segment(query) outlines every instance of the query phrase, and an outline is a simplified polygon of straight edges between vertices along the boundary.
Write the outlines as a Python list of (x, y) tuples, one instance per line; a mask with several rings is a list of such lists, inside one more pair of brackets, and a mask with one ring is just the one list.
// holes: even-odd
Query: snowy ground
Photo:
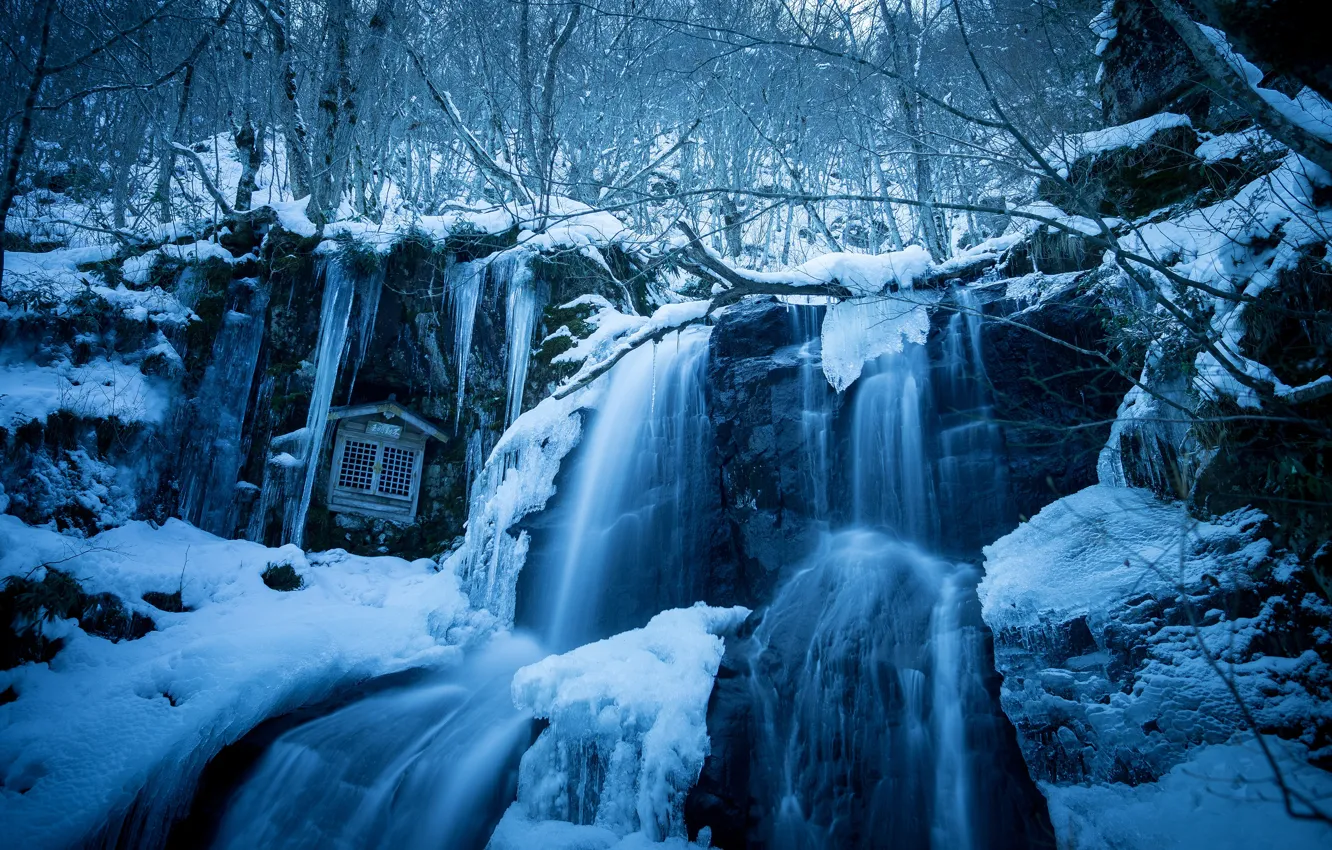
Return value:
[[(338, 550), (308, 556), (291, 546), (273, 550), (250, 542), (222, 540), (174, 519), (157, 530), (139, 521), (82, 541), (25, 525), (12, 516), (0, 516), (0, 575), (27, 575), (46, 561), (80, 579), (87, 593), (114, 592), (134, 611), (151, 616), (158, 628), (141, 639), (115, 643), (83, 633), (71, 619), (50, 625), (47, 632), (67, 642), (50, 664), (27, 664), (0, 673), (0, 691), (13, 687), (18, 699), (0, 707), (0, 815), (7, 847), (68, 847), (121, 816), (142, 790), (155, 802), (150, 831), (188, 800), (199, 771), (211, 756), (264, 719), (328, 695), (342, 684), (407, 668), (456, 662), (473, 630), (466, 603), (452, 574), (435, 572), (433, 562), (351, 556)], [(274, 563), (290, 563), (304, 579), (305, 588), (290, 592), (271, 591), (261, 580), (262, 570)], [(172, 592), (179, 586), (187, 612), (168, 614), (140, 601), (146, 591)]]

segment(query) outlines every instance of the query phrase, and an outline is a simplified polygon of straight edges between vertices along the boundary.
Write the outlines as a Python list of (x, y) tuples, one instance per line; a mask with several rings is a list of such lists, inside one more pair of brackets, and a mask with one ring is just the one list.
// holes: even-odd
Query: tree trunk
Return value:
[(55, 0), (44, 0), (37, 58), (35, 63), (25, 99), (18, 132), (5, 169), (3, 182), (0, 186), (0, 281), (3, 281), (4, 261), (4, 247), (7, 219), (17, 193), (20, 169), (31, 136), (33, 120), (39, 93), (46, 76), (51, 24), (55, 8)]

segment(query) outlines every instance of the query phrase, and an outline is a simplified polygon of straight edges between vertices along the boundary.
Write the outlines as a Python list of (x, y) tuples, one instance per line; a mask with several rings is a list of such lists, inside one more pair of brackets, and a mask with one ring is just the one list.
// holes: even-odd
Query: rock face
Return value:
[[(713, 332), (708, 371), (709, 410), (714, 426), (722, 516), (714, 537), (713, 604), (743, 604), (751, 607), (768, 599), (777, 580), (815, 545), (819, 530), (818, 509), (802, 479), (808, 468), (803, 418), (806, 405), (800, 348), (809, 338), (801, 334), (796, 309), (768, 297), (745, 300), (722, 313)], [(833, 414), (841, 407), (842, 397), (832, 393), (819, 370), (812, 390), (828, 403)]]
[(1018, 518), (1032, 517), (1046, 504), (1097, 482), (1097, 462), (1120, 403), (1131, 384), (1108, 363), (1084, 351), (1114, 355), (1107, 342), (1106, 311), (1089, 288), (1095, 273), (1066, 276), (1053, 282), (1054, 291), (1030, 308), (1004, 297), (987, 304), (986, 312), (1006, 320), (985, 322), (981, 332), (986, 370), (992, 391), (995, 419), (1003, 425), (1006, 445), (1010, 501)]
[(1176, 111), (1196, 115), (1205, 114), (1209, 104), (1208, 94), (1200, 85), (1206, 78), (1187, 48), (1156, 10), (1150, 0), (1115, 0), (1111, 9), (1116, 35), (1109, 40), (1101, 54), (1103, 70), (1098, 84), (1106, 125), (1121, 124), (1172, 108)]

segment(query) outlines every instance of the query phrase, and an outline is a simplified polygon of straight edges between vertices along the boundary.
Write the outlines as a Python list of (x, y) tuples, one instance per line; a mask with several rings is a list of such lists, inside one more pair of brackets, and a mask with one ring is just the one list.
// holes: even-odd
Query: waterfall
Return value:
[[(757, 728), (750, 788), (764, 846), (794, 850), (883, 847), (940, 850), (973, 850), (996, 832), (984, 819), (1006, 806), (1001, 794), (978, 781), (1002, 761), (984, 745), (998, 711), (983, 684), (984, 644), (974, 607), (976, 571), (943, 557), (944, 552), (975, 553), (1002, 513), (1005, 488), (1001, 435), (990, 419), (980, 341), (981, 309), (969, 291), (953, 293), (958, 309), (929, 344), (910, 343), (867, 364), (851, 392), (843, 488), (831, 490), (832, 506), (809, 502), (845, 526), (824, 532), (822, 544), (780, 589), (743, 651)], [(801, 342), (800, 391), (804, 406), (804, 468), (832, 477), (824, 440), (838, 427), (827, 417), (827, 399), (809, 386), (805, 371), (818, 356), (798, 323), (795, 338)]]
[(230, 536), (235, 530), (234, 504), (237, 478), (243, 458), (242, 433), (263, 336), (268, 295), (253, 278), (236, 283), (231, 308), (226, 311), (213, 346), (211, 358), (198, 391), (183, 439), (181, 470), (180, 510), (183, 518), (206, 531), (222, 536)]
[[(909, 344), (868, 364), (842, 406), (823, 378), (816, 307), (789, 307), (793, 340), (774, 357), (801, 407), (798, 467), (807, 508), (822, 530), (819, 545), (794, 572), (780, 578), (776, 595), (732, 646), (735, 681), (749, 712), (745, 827), (758, 845), (777, 850), (853, 849), (951, 850), (1020, 846), (1031, 837), (1008, 793), (997, 706), (984, 685), (988, 650), (975, 605), (976, 570), (943, 554), (965, 547), (988, 510), (978, 499), (1003, 496), (1002, 443), (989, 419), (977, 308), (973, 301), (926, 344)], [(364, 700), (283, 735), (237, 797), (224, 826), (222, 846), (479, 846), (513, 794), (514, 773), (531, 729), (529, 717), (513, 711), (507, 685), (517, 669), (541, 653), (559, 652), (643, 625), (657, 612), (708, 599), (714, 526), (720, 503), (713, 433), (707, 405), (709, 328), (690, 328), (632, 352), (583, 394), (548, 401), (521, 416), (520, 346), (541, 299), (522, 270), (507, 267), (492, 280), (508, 299), (510, 427), (480, 468), (480, 434), (469, 435), (465, 458), (472, 502), (466, 542), (454, 560), (474, 602), (488, 606), (498, 622), (532, 628), (542, 645), (503, 639), (450, 674), (434, 674), (424, 684)], [(634, 759), (561, 739), (551, 726), (522, 758), (530, 799), (555, 801), (523, 810), (575, 824), (595, 824), (609, 770), (622, 778)], [(486, 266), (465, 263), (449, 271), (455, 328), (469, 333)]]
[(942, 336), (938, 410), (940, 415), (938, 474), (941, 514), (950, 519), (949, 551), (971, 551), (996, 538), (1008, 515), (1006, 465), (1002, 461), (1004, 445), (1001, 426), (993, 422), (981, 346), (982, 311), (973, 292), (960, 287), (952, 294), (955, 307)]
[(213, 847), (241, 849), (263, 847), (295, 849), (352, 848), (480, 850), (516, 787), (516, 759), (530, 738), (530, 717), (514, 708), (509, 686), (515, 671), (543, 655), (531, 639), (499, 635), (456, 669), (430, 673), (424, 682), (371, 696), (287, 732), (274, 742), (230, 804)]
[(339, 261), (329, 260), (322, 265), (324, 288), (316, 348), (315, 375), (305, 427), (300, 437), (300, 489), (297, 499), (288, 494), (285, 503), (282, 540), (299, 546), (302, 542), (305, 522), (318, 470), (318, 462), (328, 419), (328, 415), (342, 362), (356, 282)]
[(694, 603), (701, 595), (699, 568), (705, 557), (704, 513), (711, 493), (706, 471), (711, 437), (704, 396), (709, 330), (693, 327), (627, 355), (612, 371), (605, 398), (574, 458), (570, 496), (551, 512), (555, 532), (545, 537), (528, 596), (536, 601), (527, 614), (550, 648), (564, 649), (642, 624), (661, 609)]
[(936, 540), (939, 532), (934, 483), (930, 468), (931, 404), (928, 355), (925, 346), (907, 343), (901, 352), (883, 355), (865, 368), (853, 405), (851, 452), (851, 514), (857, 524), (891, 529), (903, 539), (928, 544)]
[(801, 411), (801, 431), (803, 454), (800, 472), (803, 493), (814, 519), (826, 520), (830, 511), (829, 489), (832, 478), (831, 442), (833, 438), (833, 423), (832, 392), (823, 373), (821, 361), (821, 342), (822, 308), (810, 305), (788, 305), (792, 321), (792, 333), (798, 347)]
[(971, 777), (967, 762), (960, 671), (970, 665), (970, 641), (955, 619), (957, 567), (876, 531), (853, 529), (830, 533), (822, 547), (777, 595), (751, 641), (754, 696), (760, 734), (756, 768), (756, 797), (769, 803), (766, 838), (772, 847), (798, 849), (887, 847), (969, 850), (968, 802)]

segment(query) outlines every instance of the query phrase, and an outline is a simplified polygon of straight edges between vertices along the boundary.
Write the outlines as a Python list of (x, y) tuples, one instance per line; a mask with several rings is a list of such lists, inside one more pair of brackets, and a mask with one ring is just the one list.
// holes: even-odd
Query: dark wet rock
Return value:
[(1107, 439), (1119, 405), (1131, 385), (1112, 365), (1087, 352), (1101, 352), (1115, 360), (1105, 322), (1109, 314), (1103, 303), (1083, 286), (1090, 277), (1079, 278), (1037, 305), (1026, 309), (1005, 298), (990, 304), (986, 312), (1003, 316), (1006, 321), (986, 321), (981, 332), (984, 359), (993, 394), (994, 417), (1003, 425), (1008, 458), (1009, 495), (1018, 517), (1029, 517), (1054, 500), (1097, 482), (1097, 458)]
[(778, 577), (803, 558), (814, 544), (819, 528), (800, 482), (803, 402), (795, 326), (790, 307), (770, 297), (744, 300), (723, 312), (713, 330), (708, 371), (709, 410), (714, 426), (723, 521), (717, 526), (713, 547), (715, 565), (712, 588), (714, 604), (755, 604), (768, 598)]

